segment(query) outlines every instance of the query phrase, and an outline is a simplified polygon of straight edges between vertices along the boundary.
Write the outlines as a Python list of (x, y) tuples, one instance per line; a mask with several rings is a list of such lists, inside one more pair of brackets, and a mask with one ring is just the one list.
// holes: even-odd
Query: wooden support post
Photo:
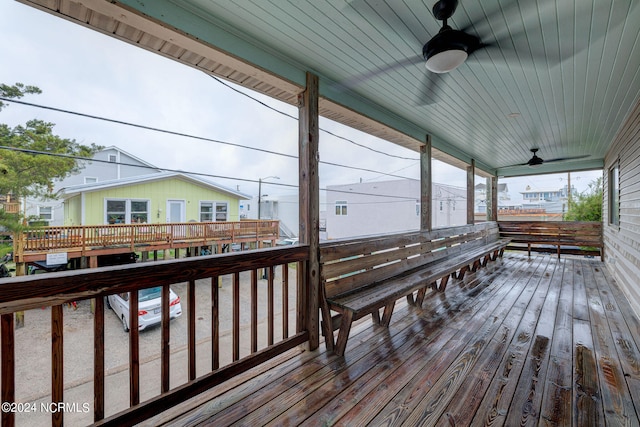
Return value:
[(319, 346), (319, 313), (321, 288), (320, 284), (319, 237), (319, 213), (320, 209), (318, 164), (319, 158), (319, 106), (318, 77), (308, 72), (306, 78), (306, 90), (298, 97), (299, 105), (299, 207), (300, 211), (299, 236), (299, 243), (309, 245), (309, 259), (308, 266), (303, 284), (299, 284), (305, 288), (301, 295), (306, 296), (307, 303), (305, 308), (306, 316), (306, 328), (309, 334), (309, 346), (312, 351)]
[(432, 149), (431, 136), (427, 134), (425, 143), (420, 150), (420, 169), (421, 179), (420, 218), (420, 227), (421, 231), (428, 231), (432, 230), (432, 199), (431, 195), (432, 191)]
[(498, 178), (495, 176), (491, 176), (493, 177), (487, 179), (488, 183), (487, 188), (490, 189), (490, 197), (491, 198), (487, 197), (488, 204), (487, 202), (487, 219), (490, 221), (498, 221)]
[(470, 166), (467, 167), (467, 224), (474, 224), (475, 220), (474, 216), (475, 206), (475, 160), (472, 158)]
[[(0, 355), (1, 359), (0, 368), (1, 373), (0, 390), (0, 400), (3, 402), (15, 402), (15, 345), (14, 314), (4, 314), (0, 316), (0, 332), (2, 339)], [(0, 414), (0, 419), (2, 426), (15, 426), (15, 413), (10, 411), (2, 411)]]

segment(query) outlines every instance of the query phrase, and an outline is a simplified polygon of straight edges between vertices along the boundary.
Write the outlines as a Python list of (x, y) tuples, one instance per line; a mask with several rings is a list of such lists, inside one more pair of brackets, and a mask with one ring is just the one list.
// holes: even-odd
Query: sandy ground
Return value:
[[(51, 425), (51, 414), (45, 410), (50, 403), (51, 375), (51, 316), (49, 308), (29, 310), (25, 315), (25, 327), (16, 330), (16, 402), (27, 403), (31, 411), (16, 414), (16, 425), (21, 426)], [(76, 310), (70, 307), (64, 307), (64, 362), (65, 402), (72, 405), (64, 415), (65, 425), (85, 425), (93, 422), (93, 319), (89, 301), (80, 301)], [(122, 324), (114, 313), (107, 309), (105, 315), (105, 404), (107, 417), (129, 406), (128, 333), (123, 332)], [(211, 280), (201, 280), (196, 283), (196, 314), (197, 376), (203, 375), (211, 369)], [(161, 335), (159, 326), (140, 332), (141, 384), (141, 402), (160, 393), (160, 349)], [(170, 338), (171, 352), (171, 376), (170, 383), (172, 388), (187, 382), (187, 341), (186, 284), (173, 284), (172, 289), (181, 297), (183, 315), (171, 322)], [(221, 364), (229, 363), (231, 359), (231, 331), (232, 287), (230, 277), (224, 277), (220, 289)], [(250, 279), (248, 273), (241, 276), (241, 357), (249, 354), (250, 330)], [(266, 320), (267, 280), (258, 280), (259, 299), (258, 308), (260, 348), (266, 345)], [(278, 268), (275, 281), (276, 342), (281, 334), (282, 294), (280, 272)], [(290, 285), (289, 309), (289, 334), (295, 333), (295, 270), (291, 269), (289, 275)]]

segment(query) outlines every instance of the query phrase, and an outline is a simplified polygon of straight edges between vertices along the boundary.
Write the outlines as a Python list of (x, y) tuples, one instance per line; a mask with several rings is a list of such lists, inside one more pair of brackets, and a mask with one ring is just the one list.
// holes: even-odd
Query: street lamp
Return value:
[(261, 196), (262, 198), (261, 190), (262, 180), (265, 180), (270, 178), (277, 179), (281, 179), (277, 176), (267, 176), (269, 177), (259, 178), (259, 185), (258, 204), (258, 220), (262, 219), (261, 218)]

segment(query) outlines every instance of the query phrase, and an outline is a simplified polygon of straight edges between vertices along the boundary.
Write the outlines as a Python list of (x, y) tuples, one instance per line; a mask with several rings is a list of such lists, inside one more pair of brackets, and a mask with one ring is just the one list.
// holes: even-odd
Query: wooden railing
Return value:
[(110, 247), (127, 247), (133, 251), (140, 245), (154, 245), (166, 248), (222, 244), (268, 240), (275, 242), (279, 236), (279, 220), (257, 220), (252, 221), (227, 222), (146, 224), (129, 224), (43, 227), (24, 231), (18, 242), (15, 253), (16, 260), (22, 262), (24, 253), (67, 249), (82, 252), (92, 249)]
[(6, 202), (8, 203), (0, 203), (0, 208), (1, 208), (8, 213), (19, 213), (20, 209), (20, 203)]
[[(87, 349), (74, 342), (73, 352), (93, 352), (93, 396), (87, 398), (80, 408), (91, 408), (92, 420), (102, 425), (130, 425), (149, 418), (205, 391), (307, 341), (309, 335), (302, 322), (307, 318), (304, 300), (309, 291), (300, 276), (309, 259), (309, 247), (296, 245), (283, 248), (274, 248), (173, 260), (0, 279), (1, 369), (1, 400), (10, 404), (32, 404), (14, 393), (20, 381), (30, 381), (16, 375), (16, 331), (14, 327), (14, 313), (34, 309), (40, 314), (42, 308), (51, 308), (51, 362), (46, 357), (42, 367), (30, 365), (29, 370), (51, 371), (51, 403), (65, 402), (65, 386), (64, 373), (74, 369), (65, 361), (63, 347), (65, 336), (64, 318), (65, 314), (64, 304), (73, 301), (93, 300), (93, 342)], [(129, 375), (119, 387), (129, 389), (129, 407), (116, 413), (105, 407), (105, 354), (115, 350), (105, 348), (105, 299), (107, 295), (130, 292), (129, 305), (133, 314), (129, 316)], [(138, 303), (137, 290), (158, 286), (163, 287), (162, 317), (160, 347), (160, 375), (141, 378), (140, 334), (138, 330)], [(183, 320), (186, 315), (186, 368), (189, 377), (185, 383), (171, 389), (169, 380), (175, 348), (170, 347), (170, 322), (169, 287), (186, 282), (186, 295), (182, 295)], [(209, 308), (211, 343), (209, 354), (204, 354), (196, 344), (196, 326), (201, 326), (202, 312), (196, 313), (196, 294), (204, 290), (212, 296)], [(221, 344), (220, 312), (231, 310), (230, 345)], [(159, 394), (141, 402), (141, 385), (145, 381), (158, 381)], [(2, 426), (14, 426), (16, 411), (2, 411)], [(52, 411), (51, 418), (52, 425), (63, 425), (65, 411)], [(212, 360), (204, 375), (196, 376), (196, 363), (200, 368), (203, 356)], [(230, 301), (222, 301), (220, 282), (224, 276)], [(38, 331), (37, 336), (20, 338), (33, 340), (33, 345), (41, 340), (44, 331)], [(295, 330), (290, 330), (290, 311), (295, 319)], [(250, 319), (248, 328), (242, 327), (241, 319)], [(258, 312), (265, 313), (266, 321), (258, 321)], [(276, 292), (282, 294), (281, 301), (275, 301)], [(229, 362), (225, 364), (222, 357), (226, 352)], [(250, 348), (241, 350), (241, 342)], [(280, 277), (280, 284), (275, 284), (275, 277)], [(89, 331), (90, 325), (79, 325)], [(297, 301), (289, 306), (292, 297)], [(275, 316), (277, 306), (280, 314)]]
[(530, 254), (531, 250), (539, 252), (556, 253), (559, 258), (561, 254), (586, 255), (591, 256), (598, 255), (604, 260), (603, 248), (602, 223), (598, 221), (498, 221), (501, 236), (512, 239), (512, 244), (506, 248), (510, 250), (526, 250)]

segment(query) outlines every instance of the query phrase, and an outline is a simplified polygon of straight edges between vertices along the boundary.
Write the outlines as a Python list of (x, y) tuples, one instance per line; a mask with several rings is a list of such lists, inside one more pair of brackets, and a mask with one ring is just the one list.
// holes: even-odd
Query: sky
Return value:
[[(37, 86), (44, 92), (39, 95), (29, 95), (21, 100), (40, 105), (140, 125), (173, 133), (155, 131), (12, 103), (0, 112), (0, 123), (16, 126), (35, 118), (54, 123), (54, 133), (63, 138), (75, 139), (79, 143), (118, 147), (160, 168), (203, 174), (205, 178), (255, 197), (258, 193), (258, 179), (263, 179), (262, 194), (289, 194), (297, 190), (297, 141), (298, 135), (297, 108), (227, 82), (223, 83), (200, 71), (12, 0), (0, 0), (0, 15), (4, 24), (0, 27), (0, 83), (12, 85), (17, 82)], [(366, 181), (419, 177), (418, 153), (406, 149), (331, 121), (320, 118), (320, 161), (346, 166), (320, 164), (320, 187)], [(513, 201), (521, 199), (518, 193), (528, 186), (534, 189), (559, 188), (566, 185), (566, 173), (513, 179), (507, 180)], [(466, 173), (438, 162), (434, 166), (433, 181), (465, 187)], [(571, 181), (578, 191), (584, 191), (602, 171), (571, 174)], [(360, 145), (384, 152), (377, 153)]]

